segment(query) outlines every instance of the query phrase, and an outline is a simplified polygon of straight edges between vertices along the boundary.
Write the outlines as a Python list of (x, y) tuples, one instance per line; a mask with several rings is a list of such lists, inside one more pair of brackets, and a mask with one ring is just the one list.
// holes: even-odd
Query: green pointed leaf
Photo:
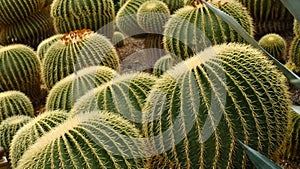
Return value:
[(282, 168), (266, 157), (253, 149), (248, 146), (244, 144), (239, 140), (238, 141), (243, 147), (252, 163), (254, 164), (257, 169), (282, 169)]
[(300, 10), (299, 12), (300, 5), (300, 1), (298, 0), (281, 0), (282, 3), (289, 11), (298, 21), (299, 23), (300, 21)]
[(291, 106), (291, 107), (293, 111), (294, 111), (300, 115), (300, 106), (294, 105)]
[(211, 5), (207, 2), (205, 0), (201, 0), (207, 7), (217, 15), (224, 21), (228, 24), (232, 26), (232, 28), (240, 34), (248, 43), (261, 50), (269, 56), (274, 62), (278, 67), (285, 75), (289, 80), (291, 84), (300, 89), (300, 78), (293, 72), (275, 58), (259, 45), (257, 41), (252, 37), (248, 34), (248, 32), (244, 30), (242, 26), (233, 18), (227, 14)]

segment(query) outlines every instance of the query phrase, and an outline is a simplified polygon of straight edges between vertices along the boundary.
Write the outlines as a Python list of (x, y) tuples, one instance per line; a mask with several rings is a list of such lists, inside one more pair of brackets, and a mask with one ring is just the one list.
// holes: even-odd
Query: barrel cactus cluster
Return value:
[[(278, 0), (185, 0), (0, 0), (0, 145), (5, 151), (5, 156), (9, 159), (8, 168), (16, 169), (79, 168), (159, 169), (230, 168), (253, 168), (257, 167), (241, 145), (239, 141), (277, 163), (284, 158), (295, 161), (299, 159), (299, 114), (292, 110), (291, 92), (287, 77), (280, 71), (284, 64), (297, 74), (300, 74), (300, 25)], [(215, 13), (211, 7), (222, 11), (236, 21), (252, 37), (259, 41), (259, 45), (274, 57), (270, 57), (249, 44), (234, 26)], [(285, 30), (294, 33), (292, 38), (280, 33)], [(139, 65), (148, 67), (141, 72)], [(276, 59), (283, 64), (278, 68), (275, 64), (280, 64)]]

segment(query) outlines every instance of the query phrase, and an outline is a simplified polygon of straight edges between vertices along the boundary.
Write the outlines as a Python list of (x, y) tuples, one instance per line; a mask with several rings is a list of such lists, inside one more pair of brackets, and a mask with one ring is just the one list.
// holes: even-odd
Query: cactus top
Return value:
[(76, 43), (80, 42), (84, 39), (88, 38), (89, 37), (93, 34), (93, 31), (89, 29), (81, 29), (83, 30), (78, 30), (72, 31), (66, 34), (65, 33), (61, 39), (64, 43), (66, 45), (74, 43)]

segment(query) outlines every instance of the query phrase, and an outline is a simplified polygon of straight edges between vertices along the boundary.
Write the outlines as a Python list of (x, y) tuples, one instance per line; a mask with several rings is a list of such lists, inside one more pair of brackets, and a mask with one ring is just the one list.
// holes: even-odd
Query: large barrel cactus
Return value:
[(261, 34), (279, 32), (284, 32), (288, 29), (292, 28), (293, 18), (293, 17), (289, 12), (287, 8), (282, 4), (280, 0), (237, 0), (240, 2), (245, 6), (250, 13), (254, 20), (255, 21), (256, 31), (257, 34)]
[(253, 167), (242, 147), (237, 143), (238, 139), (270, 158), (273, 156), (285, 137), (287, 126), (289, 107), (291, 103), (285, 77), (270, 60), (258, 50), (248, 45), (229, 43), (208, 48), (189, 59), (178, 64), (166, 73), (158, 80), (148, 96), (143, 113), (143, 122), (149, 122), (143, 125), (143, 133), (149, 140), (154, 149), (165, 158), (169, 158), (170, 164), (173, 168), (248, 168)]
[(139, 131), (127, 121), (119, 116), (105, 112), (97, 112), (81, 114), (67, 120), (59, 126), (49, 132), (36, 141), (23, 155), (19, 162), (17, 169), (34, 168), (44, 169), (49, 168), (116, 168), (120, 169), (135, 168), (143, 168), (144, 164), (143, 160), (136, 157), (143, 157), (143, 151), (139, 151), (145, 149), (142, 141), (138, 141), (141, 137)]
[(30, 100), (24, 93), (17, 91), (7, 91), (5, 92), (0, 92), (0, 122), (12, 116), (19, 115), (25, 115), (33, 117), (34, 115), (34, 109), (32, 104)]
[(73, 31), (69, 33), (64, 35), (61, 39), (51, 45), (46, 54), (43, 60), (43, 67), (42, 65), (43, 72), (43, 77), (46, 85), (49, 89), (53, 87), (54, 84), (62, 79), (67, 76), (77, 71), (86, 67), (93, 66), (103, 65), (117, 70), (119, 69), (119, 58), (117, 53), (114, 47), (110, 41), (105, 37), (90, 30), (85, 30), (81, 30)]
[[(200, 1), (196, 1), (192, 4), (184, 7), (175, 12), (168, 21), (165, 27), (163, 43), (164, 43), (164, 48), (170, 53), (182, 59), (188, 58), (192, 56), (196, 53), (202, 51), (204, 48), (213, 44), (219, 44), (227, 42), (244, 42), (243, 38), (237, 32), (233, 30), (233, 28), (220, 18), (213, 12), (204, 4), (203, 5)], [(213, 1), (212, 5), (223, 11), (235, 19), (250, 35), (254, 34), (253, 22), (251, 17), (247, 10), (238, 2), (233, 1), (229, 0), (221, 0), (217, 2)]]
[(20, 43), (28, 45), (34, 48), (36, 48), (41, 41), (46, 38), (47, 38), (55, 33), (54, 29), (52, 25), (52, 19), (50, 15), (46, 10), (42, 10), (37, 12), (30, 16), (29, 16), (23, 20), (13, 23), (9, 25), (1, 25), (0, 32), (0, 43), (7, 45), (10, 44)]
[(68, 114), (66, 112), (62, 111), (47, 111), (33, 119), (25, 125), (16, 133), (11, 142), (11, 145), (9, 153), (10, 154), (11, 164), (13, 168), (16, 168), (20, 159), (25, 151), (33, 144), (37, 141), (36, 140), (44, 135), (52, 129), (57, 126), (63, 122), (68, 118)]
[(0, 3), (0, 25), (9, 25), (20, 21), (35, 13), (44, 7), (45, 7), (46, 3), (46, 0), (21, 0), (23, 1), (17, 0), (1, 0)]
[(16, 115), (18, 116), (13, 116), (8, 118), (1, 122), (0, 127), (0, 146), (4, 148), (6, 152), (7, 153), (8, 153), (10, 148), (11, 142), (14, 136), (20, 128), (21, 128), (31, 120), (32, 118), (28, 116), (22, 115)]
[(120, 76), (116, 77), (109, 82), (92, 90), (81, 98), (75, 103), (73, 111), (71, 110), (72, 115), (83, 112), (87, 111), (104, 110), (115, 113), (121, 115), (132, 122), (137, 123), (135, 124), (140, 125), (142, 117), (142, 109), (144, 105), (146, 98), (155, 82), (156, 78), (146, 73), (134, 73), (132, 74), (127, 74)]
[(290, 62), (293, 63), (294, 63), (294, 68), (295, 66), (294, 71), (296, 73), (300, 73), (300, 38), (299, 36), (295, 36), (290, 45), (289, 52)]
[(67, 33), (71, 31), (79, 30), (84, 29), (90, 29), (94, 31), (98, 31), (103, 34), (108, 38), (112, 38), (114, 30), (114, 24), (113, 22), (115, 18), (115, 13), (113, 0), (93, 0), (89, 1), (79, 0), (54, 0), (51, 6), (51, 14), (54, 19), (54, 27), (58, 33)]
[(279, 35), (274, 33), (270, 33), (272, 34), (267, 34), (262, 37), (259, 41), (259, 45), (265, 49), (267, 51), (273, 56), (277, 59), (282, 62), (286, 62), (287, 60), (286, 53), (287, 49), (287, 45), (285, 39)]
[(46, 39), (45, 39), (38, 45), (37, 49), (36, 53), (37, 51), (37, 55), (41, 61), (43, 60), (44, 56), (48, 49), (53, 43), (57, 41), (63, 37), (63, 34), (57, 34), (55, 35), (54, 35)]
[(0, 49), (0, 92), (11, 90), (17, 90), (23, 92), (32, 99), (40, 95), (41, 73), (41, 68), (40, 61), (33, 50), (33, 49), (21, 44), (12, 45), (6, 46)]
[(91, 90), (109, 81), (113, 78), (119, 75), (113, 69), (103, 66), (92, 66), (94, 67), (89, 67), (81, 70), (68, 76), (60, 81), (51, 89), (47, 98), (46, 105), (46, 110), (64, 110), (69, 111), (77, 100), (78, 99), (90, 90)]

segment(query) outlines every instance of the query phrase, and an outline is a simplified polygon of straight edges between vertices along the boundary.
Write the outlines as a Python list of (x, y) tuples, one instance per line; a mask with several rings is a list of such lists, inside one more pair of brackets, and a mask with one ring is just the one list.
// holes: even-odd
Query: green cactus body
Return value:
[(181, 8), (185, 6), (185, 1), (187, 0), (159, 0), (165, 3), (168, 7), (171, 12), (172, 13)]
[(37, 55), (41, 61), (43, 60), (44, 56), (48, 49), (53, 43), (57, 41), (63, 37), (63, 34), (58, 34), (54, 35), (44, 40), (38, 45), (37, 50)]
[(97, 111), (88, 113), (80, 114), (67, 120), (59, 126), (49, 132), (36, 141), (23, 155), (19, 162), (17, 169), (32, 168), (37, 168), (41, 169), (50, 168), (112, 168), (120, 169), (131, 168), (143, 168), (144, 162), (143, 160), (135, 158), (126, 158), (133, 156), (143, 156), (143, 152), (138, 150), (144, 149), (142, 142), (130, 141), (133, 139), (141, 138), (139, 131), (126, 120), (119, 116), (110, 113)]
[(158, 77), (165, 73), (165, 72), (171, 68), (176, 64), (180, 62), (180, 60), (175, 58), (176, 57), (173, 57), (169, 54), (166, 55), (162, 57), (158, 60), (157, 61), (154, 66), (153, 70), (153, 74)]
[(146, 32), (149, 33), (162, 34), (163, 32), (163, 27), (169, 18), (170, 14), (170, 10), (169, 10), (167, 5), (164, 3), (160, 1), (156, 0), (150, 0), (152, 1), (147, 1), (142, 4), (139, 8), (137, 12), (137, 22), (142, 29)]
[(261, 46), (273, 56), (277, 59), (282, 62), (286, 62), (287, 60), (286, 55), (287, 45), (285, 39), (279, 35), (274, 33), (270, 34), (268, 34), (262, 37), (259, 41), (259, 45)]
[(11, 142), (14, 136), (21, 127), (22, 127), (29, 122), (32, 118), (28, 116), (22, 115), (16, 115), (18, 116), (13, 116), (8, 118), (1, 122), (0, 127), (0, 146), (4, 148), (7, 154), (9, 151)]
[[(165, 26), (164, 36), (163, 40), (164, 48), (170, 53), (175, 55), (183, 60), (192, 56), (196, 53), (202, 51), (206, 47), (212, 44), (219, 44), (227, 42), (244, 42), (243, 38), (230, 26), (222, 20), (204, 4), (198, 1), (196, 1), (189, 6), (184, 7), (175, 12), (168, 21)], [(217, 3), (213, 3), (214, 6), (223, 11), (237, 20), (246, 31), (251, 35), (253, 35), (253, 23), (250, 14), (244, 9), (240, 3), (229, 0), (222, 0)]]
[(289, 50), (289, 55), (291, 62), (295, 64), (295, 68), (294, 72), (296, 73), (300, 73), (300, 37), (296, 36), (291, 43)]
[(25, 44), (30, 46), (34, 48), (36, 48), (41, 41), (46, 38), (53, 35), (54, 33), (54, 29), (52, 25), (52, 20), (50, 16), (47, 11), (43, 10), (41, 11), (36, 13), (21, 21), (16, 22), (9, 25), (1, 25), (0, 32), (0, 43), (4, 44), (5, 45), (19, 43)]
[(45, 6), (46, 2), (45, 0), (21, 0), (23, 1), (15, 0), (1, 0), (0, 5), (0, 25), (9, 25), (20, 21), (23, 20), (31, 15), (35, 13), (41, 9)]
[(299, 143), (300, 137), (300, 114), (297, 113), (292, 111), (289, 115), (289, 128), (287, 137), (284, 149), (285, 150), (284, 155), (289, 159), (296, 160), (300, 159), (300, 141)]
[(54, 0), (51, 7), (51, 14), (54, 19), (54, 26), (57, 32), (62, 34), (77, 30), (86, 29), (90, 29), (93, 31), (104, 34), (107, 38), (112, 38), (114, 30), (114, 24), (112, 23), (115, 19), (115, 13), (114, 4), (112, 0), (93, 0), (89, 1), (79, 0), (81, 1), (75, 0)]
[(54, 85), (54, 84), (62, 79), (67, 76), (77, 71), (86, 67), (103, 65), (111, 68), (117, 70), (119, 69), (119, 58), (115, 48), (109, 40), (105, 37), (99, 34), (93, 32), (89, 30), (77, 30), (64, 35), (61, 39), (51, 45), (47, 52), (43, 61), (43, 77), (46, 85), (50, 90)]
[(300, 36), (300, 24), (296, 21), (298, 20), (294, 19), (293, 27), (293, 31), (296, 36)]
[(153, 146), (164, 158), (168, 157), (173, 168), (249, 168), (253, 167), (242, 147), (237, 143), (238, 139), (270, 158), (281, 144), (287, 130), (288, 113), (290, 109), (291, 102), (289, 97), (287, 81), (284, 76), (270, 60), (258, 50), (249, 45), (230, 43), (208, 48), (189, 59), (178, 64), (162, 75), (151, 90), (144, 107), (143, 120), (149, 122), (143, 124), (143, 133)]
[(48, 111), (38, 116), (25, 125), (16, 133), (11, 142), (10, 152), (9, 150), (12, 168), (16, 168), (20, 159), (25, 151), (33, 144), (37, 141), (36, 140), (44, 135), (52, 129), (57, 126), (63, 122), (68, 118), (68, 114), (66, 112), (62, 111)]
[(262, 34), (273, 32), (278, 32), (285, 31), (290, 28), (292, 27), (293, 17), (281, 2), (280, 0), (239, 0), (248, 10), (253, 18), (256, 24), (256, 32)]
[(121, 7), (116, 16), (116, 24), (119, 30), (124, 34), (129, 36), (140, 35), (145, 33), (139, 25), (138, 26), (137, 19), (137, 12), (139, 8), (143, 3), (147, 1), (148, 0), (129, 0)]
[(77, 99), (78, 99), (86, 93), (91, 90), (109, 81), (113, 78), (118, 75), (113, 69), (103, 66), (92, 66), (94, 67), (89, 67), (81, 70), (68, 76), (60, 81), (51, 89), (47, 98), (46, 105), (46, 111), (53, 110), (64, 110), (69, 111), (73, 106)]
[(30, 100), (24, 93), (17, 91), (8, 91), (4, 92), (0, 92), (0, 122), (4, 120), (9, 117), (17, 115), (25, 115), (33, 117), (34, 115), (34, 109), (32, 104)]
[(114, 46), (119, 47), (121, 47), (125, 45), (125, 39), (124, 35), (120, 32), (114, 32), (114, 33), (112, 40), (112, 44), (113, 42)]
[(88, 111), (100, 110), (104, 110), (121, 115), (130, 121), (135, 122), (138, 126), (141, 121), (142, 117), (142, 109), (146, 99), (149, 93), (157, 78), (146, 73), (135, 73), (133, 74), (126, 74), (115, 78), (109, 82), (92, 90), (81, 98), (75, 103), (74, 108), (71, 112), (72, 115), (83, 112)]
[(33, 50), (33, 49), (21, 44), (12, 45), (6, 46), (0, 49), (0, 92), (11, 90), (16, 90), (20, 91), (24, 93), (32, 99), (36, 98), (40, 95), (40, 91), (41, 71), (40, 61)]

